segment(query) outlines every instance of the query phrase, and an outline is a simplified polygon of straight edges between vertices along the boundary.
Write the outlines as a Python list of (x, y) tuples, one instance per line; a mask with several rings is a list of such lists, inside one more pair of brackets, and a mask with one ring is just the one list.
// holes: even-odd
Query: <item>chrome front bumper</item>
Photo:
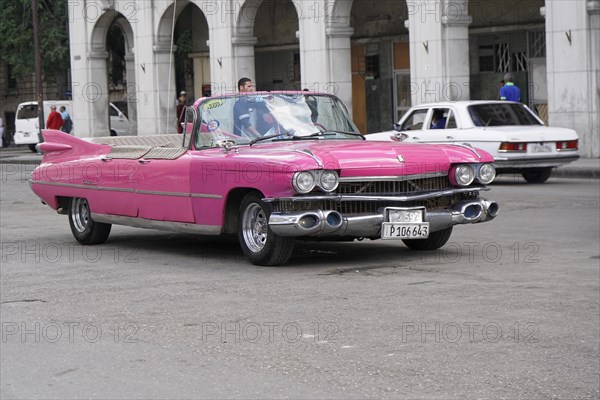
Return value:
[(516, 172), (520, 170), (536, 168), (549, 168), (556, 167), (570, 163), (580, 158), (580, 155), (572, 155), (557, 157), (531, 158), (530, 157), (524, 158), (518, 158), (502, 159), (498, 157), (495, 158), (494, 165), (499, 173), (508, 172)]
[[(379, 237), (381, 233), (381, 227), (385, 219), (383, 210), (379, 213), (357, 216), (345, 216), (336, 211), (311, 210), (296, 212), (273, 212), (268, 220), (269, 227), (276, 235), (290, 237), (323, 237), (327, 236), (342, 237)], [(481, 199), (464, 201), (454, 205), (449, 209), (430, 211), (425, 210), (424, 222), (429, 222), (430, 232), (439, 231), (458, 224), (470, 224), (488, 221), (496, 217), (499, 209), (497, 202)]]

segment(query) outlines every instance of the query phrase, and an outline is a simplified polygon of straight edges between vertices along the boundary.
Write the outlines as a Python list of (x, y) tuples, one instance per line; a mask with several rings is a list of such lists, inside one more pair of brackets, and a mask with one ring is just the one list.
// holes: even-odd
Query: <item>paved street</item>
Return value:
[(320, 399), (373, 398), (450, 399), (479, 398), (599, 398), (600, 278), (600, 180), (552, 178), (544, 185), (527, 185), (521, 177), (501, 177), (484, 196), (499, 201), (502, 213), (492, 223), (456, 227), (448, 245), (438, 252), (419, 253), (407, 250), (400, 242), (300, 243), (287, 266), (266, 269), (248, 264), (235, 240), (205, 239), (187, 235), (115, 226), (106, 245), (87, 247), (77, 245), (70, 232), (67, 218), (44, 206), (30, 190), (26, 179), (36, 165), (1, 164), (1, 305), (0, 398), (180, 398), (316, 398)]

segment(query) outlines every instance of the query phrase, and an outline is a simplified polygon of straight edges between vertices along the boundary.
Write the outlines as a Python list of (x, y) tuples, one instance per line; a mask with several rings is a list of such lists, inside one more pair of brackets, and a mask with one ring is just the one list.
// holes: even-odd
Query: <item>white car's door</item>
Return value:
[(402, 123), (400, 128), (402, 133), (406, 135), (405, 141), (423, 143), (446, 143), (454, 141), (456, 134), (456, 124), (453, 112), (449, 107), (436, 107), (434, 108), (420, 109), (416, 110), (406, 119)]

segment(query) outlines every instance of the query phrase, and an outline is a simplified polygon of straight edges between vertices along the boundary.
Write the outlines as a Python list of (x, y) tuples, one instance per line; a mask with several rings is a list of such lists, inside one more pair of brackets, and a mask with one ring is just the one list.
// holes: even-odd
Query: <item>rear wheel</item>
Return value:
[(547, 181), (551, 175), (552, 171), (552, 168), (543, 168), (541, 169), (535, 169), (527, 171), (522, 173), (523, 178), (529, 183), (543, 183)]
[(437, 249), (441, 247), (447, 243), (451, 235), (453, 228), (449, 226), (449, 228), (431, 233), (427, 239), (402, 239), (403, 243), (408, 247), (413, 250), (433, 250)]
[(91, 214), (87, 200), (83, 198), (72, 198), (69, 207), (69, 222), (73, 235), (79, 243), (86, 245), (100, 244), (106, 241), (110, 233), (111, 228), (111, 224), (100, 223), (96, 222), (91, 218)]
[(32, 152), (37, 153), (36, 146), (38, 144), (29, 144), (28, 147)]
[(278, 236), (269, 229), (268, 224), (268, 220), (271, 213), (271, 207), (263, 202), (258, 194), (253, 192), (246, 195), (242, 200), (240, 207), (239, 214), (238, 235), (240, 244), (244, 253), (250, 262), (256, 265), (267, 266), (274, 266), (281, 265), (288, 261), (293, 252), (295, 242), (294, 238)]

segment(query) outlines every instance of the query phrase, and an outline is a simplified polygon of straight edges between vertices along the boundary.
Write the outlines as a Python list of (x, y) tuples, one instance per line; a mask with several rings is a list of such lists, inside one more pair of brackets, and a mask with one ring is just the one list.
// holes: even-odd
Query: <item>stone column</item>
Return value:
[(416, 105), (427, 102), (452, 101), (469, 99), (469, 54), (468, 25), (472, 22), (467, 13), (467, 5), (466, 0), (446, 0), (442, 2), (435, 0), (425, 0), (409, 8), (409, 20), (404, 23), (409, 30), (412, 94), (412, 104)]
[(600, 63), (599, 36), (600, 0), (588, 0), (579, 2), (547, 1), (545, 7), (548, 92), (549, 125), (575, 129), (580, 137), (580, 152), (583, 157), (600, 157), (599, 112), (600, 103), (599, 98), (599, 73)]
[(350, 38), (354, 31), (351, 27), (331, 27), (326, 30), (328, 41), (328, 63), (329, 69), (328, 73), (329, 87), (322, 88), (323, 91), (331, 93), (332, 92), (342, 100), (347, 107), (351, 117), (352, 115), (352, 80), (351, 57), (351, 43)]
[(107, 136), (110, 134), (109, 123), (108, 102), (109, 104), (108, 91), (107, 64), (108, 51), (92, 51), (87, 54), (87, 62), (89, 70), (89, 81), (83, 84), (81, 88), (82, 97), (83, 101), (87, 103), (87, 109), (91, 124), (90, 129), (89, 136), (95, 137), (100, 136)]
[[(141, 117), (138, 125), (139, 135), (146, 135), (172, 133), (176, 133), (177, 122), (176, 111), (176, 103), (177, 99), (175, 83), (175, 64), (174, 57), (171, 53), (171, 47), (161, 46), (153, 46), (155, 65), (155, 85), (147, 85), (155, 89), (149, 91), (147, 95), (143, 94), (144, 98), (138, 103), (141, 109), (148, 107), (148, 110), (138, 110), (138, 115)], [(156, 114), (149, 114), (153, 110), (157, 110)]]
[[(234, 85), (235, 87), (237, 85), (237, 81), (243, 77), (247, 77), (255, 81), (255, 64), (254, 47), (257, 41), (257, 38), (249, 34), (247, 35), (242, 35), (232, 37), (232, 42), (235, 66), (235, 71), (236, 77)], [(237, 92), (237, 87), (235, 89)]]

